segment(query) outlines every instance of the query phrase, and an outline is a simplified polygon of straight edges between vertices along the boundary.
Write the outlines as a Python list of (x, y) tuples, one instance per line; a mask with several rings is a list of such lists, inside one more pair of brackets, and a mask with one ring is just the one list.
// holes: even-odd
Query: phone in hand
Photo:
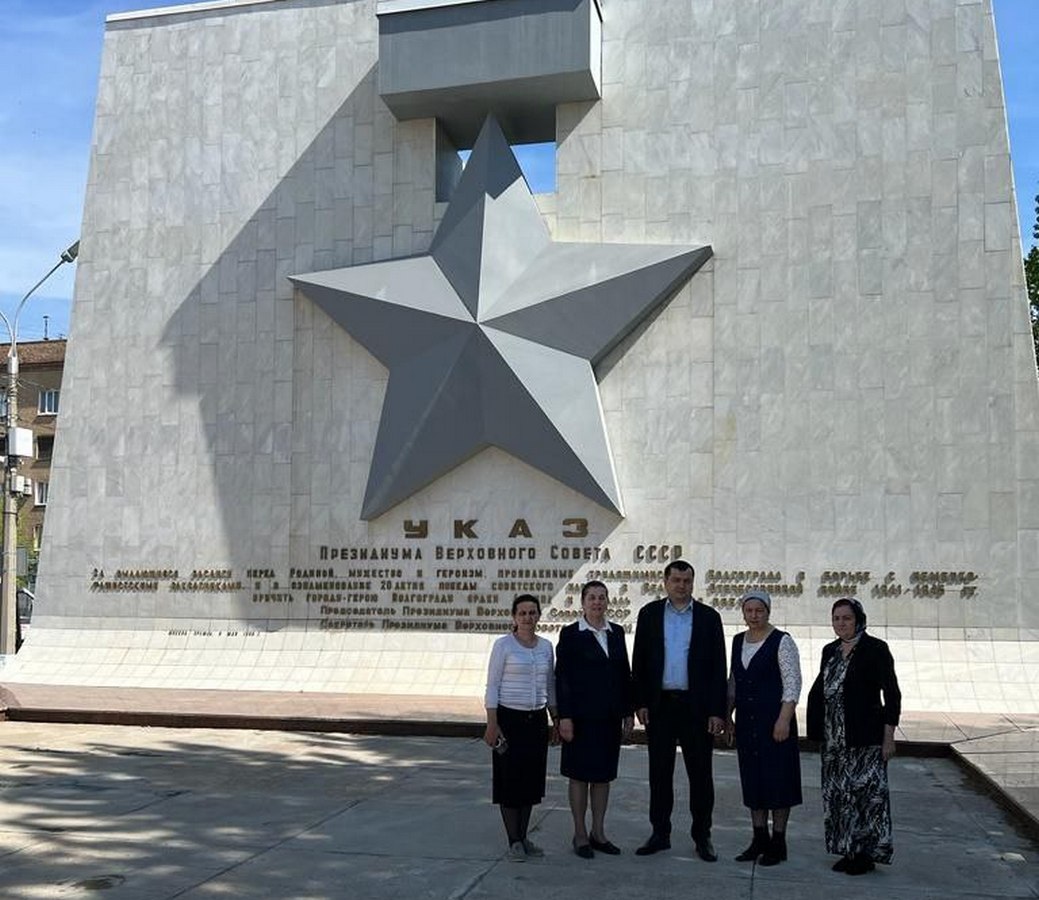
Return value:
[(499, 734), (493, 746), (493, 751), (499, 755), (505, 754), (508, 748), (507, 740), (503, 734)]

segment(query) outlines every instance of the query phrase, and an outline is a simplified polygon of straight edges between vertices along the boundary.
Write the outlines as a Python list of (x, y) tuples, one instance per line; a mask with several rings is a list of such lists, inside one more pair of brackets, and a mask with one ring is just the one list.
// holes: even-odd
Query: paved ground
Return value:
[[(22, 684), (6, 682), (0, 683), (0, 715), (12, 721), (203, 728), (225, 728), (415, 736), (472, 737), (482, 734), (486, 715), (480, 697), (445, 697), (410, 695), (262, 692)], [(895, 739), (906, 755), (954, 756), (993, 789), (1039, 841), (1039, 714), (1024, 712), (1012, 714), (922, 713), (904, 709)]]
[[(548, 850), (544, 861), (519, 864), (503, 861), (505, 843), (496, 809), (489, 802), (489, 751), (476, 739), (407, 737), (0, 722), (0, 898), (104, 897), (161, 900), (176, 898), (349, 898), (353, 900), (501, 900), (539, 898), (750, 898), (785, 900), (834, 892), (843, 899), (930, 900), (1039, 897), (1039, 849), (948, 759), (897, 758), (891, 765), (896, 847), (895, 864), (858, 879), (833, 873), (822, 843), (817, 756), (804, 755), (806, 803), (790, 821), (790, 862), (768, 870), (731, 861), (747, 842), (749, 827), (739, 801), (735, 756), (725, 751), (716, 756), (718, 799), (714, 838), (722, 860), (712, 866), (699, 861), (683, 838), (687, 816), (676, 817), (674, 850), (651, 858), (636, 858), (631, 850), (647, 836), (644, 747), (625, 748), (608, 820), (609, 834), (626, 851), (618, 858), (577, 859), (569, 850), (570, 826), (563, 779), (553, 776), (546, 801), (537, 811), (535, 838)], [(558, 753), (553, 750), (549, 771), (558, 771)]]

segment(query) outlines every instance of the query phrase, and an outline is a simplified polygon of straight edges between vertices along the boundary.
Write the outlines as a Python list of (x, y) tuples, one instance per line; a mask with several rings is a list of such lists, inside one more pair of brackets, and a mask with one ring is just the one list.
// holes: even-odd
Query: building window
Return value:
[(43, 461), (49, 461), (53, 455), (54, 435), (38, 435), (36, 438), (36, 459)]
[(36, 480), (34, 483), (35, 506), (43, 506), (47, 505), (49, 482)]
[(0, 396), (0, 420), (6, 422), (8, 409), (8, 398), (5, 388), (3, 392)]
[(32, 546), (34, 552), (39, 552), (42, 542), (42, 538), (43, 524), (35, 524), (32, 529)]
[(56, 389), (40, 391), (39, 396), (38, 413), (42, 415), (47, 414), (55, 416), (58, 412), (60, 390)]

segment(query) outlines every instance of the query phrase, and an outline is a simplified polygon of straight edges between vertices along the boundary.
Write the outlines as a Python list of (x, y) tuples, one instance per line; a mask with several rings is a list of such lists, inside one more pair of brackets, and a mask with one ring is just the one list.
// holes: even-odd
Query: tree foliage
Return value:
[(1039, 194), (1035, 198), (1036, 221), (1033, 226), (1033, 244), (1024, 261), (1027, 290), (1032, 328), (1037, 357), (1039, 361), (1039, 246), (1034, 242), (1039, 241)]

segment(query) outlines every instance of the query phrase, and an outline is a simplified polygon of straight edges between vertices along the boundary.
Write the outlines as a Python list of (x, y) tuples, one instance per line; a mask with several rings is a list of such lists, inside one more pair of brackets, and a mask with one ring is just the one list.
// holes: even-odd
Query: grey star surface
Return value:
[(488, 117), (432, 244), (430, 254), (292, 277), (297, 287), (385, 365), (390, 373), (361, 516), (372, 520), (487, 447), (494, 445), (620, 515), (623, 511), (593, 366), (681, 286), (712, 256), (710, 246), (554, 243), (497, 121)]

